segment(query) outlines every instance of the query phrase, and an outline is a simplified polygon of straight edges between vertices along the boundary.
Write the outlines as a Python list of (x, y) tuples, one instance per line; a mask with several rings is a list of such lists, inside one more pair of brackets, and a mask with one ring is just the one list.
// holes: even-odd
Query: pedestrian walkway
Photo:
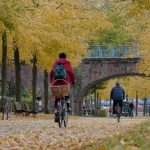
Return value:
[(31, 131), (29, 130), (34, 130), (39, 129), (45, 126), (50, 126), (51, 122), (50, 120), (44, 120), (28, 121), (24, 121), (18, 120), (20, 121), (4, 121), (0, 123), (0, 136), (15, 134), (22, 133), (20, 134), (25, 133)]
[(29, 150), (31, 149), (35, 150), (39, 149), (44, 150), (54, 150), (59, 149), (64, 150), (68, 149), (69, 150), (77, 150), (93, 144), (99, 141), (103, 141), (116, 135), (128, 132), (134, 128), (138, 125), (148, 120), (148, 118), (132, 118), (134, 119), (129, 118), (121, 119), (121, 123), (117, 123), (116, 118), (109, 118), (87, 117), (73, 117), (73, 116), (69, 118), (69, 124), (67, 128), (60, 129), (57, 124), (53, 122), (53, 115), (48, 115), (43, 117), (42, 116), (34, 118), (32, 117), (15, 117), (8, 121), (0, 120), (0, 149), (4, 149), (15, 150), (25, 149)]

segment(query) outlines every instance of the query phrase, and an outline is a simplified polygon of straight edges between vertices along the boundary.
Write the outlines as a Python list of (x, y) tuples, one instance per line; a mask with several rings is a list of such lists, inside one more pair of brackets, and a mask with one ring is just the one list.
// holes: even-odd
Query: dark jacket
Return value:
[(132, 102), (129, 104), (129, 108), (133, 110), (134, 108), (134, 104)]
[[(75, 82), (75, 73), (71, 66), (69, 61), (64, 58), (60, 58), (58, 59), (57, 59), (53, 65), (53, 66), (50, 72), (50, 82), (52, 83), (54, 80), (54, 70), (57, 64), (60, 62), (63, 64), (66, 70), (67, 74), (66, 81), (67, 81), (71, 84), (74, 84)], [(60, 84), (62, 83), (57, 83)]]
[(114, 88), (113, 86), (113, 89), (111, 91), (111, 96), (110, 94), (111, 99), (113, 99), (115, 101), (123, 101), (125, 97), (125, 92), (123, 88), (121, 87), (119, 83), (118, 82)]

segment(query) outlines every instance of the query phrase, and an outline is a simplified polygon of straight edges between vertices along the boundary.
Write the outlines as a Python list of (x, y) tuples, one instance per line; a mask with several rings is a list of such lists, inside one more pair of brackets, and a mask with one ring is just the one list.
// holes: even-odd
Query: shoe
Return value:
[(115, 118), (116, 116), (117, 118), (117, 114), (116, 114), (111, 115)]
[(55, 113), (55, 117), (54, 122), (58, 122), (58, 118), (57, 113)]
[(56, 122), (57, 124), (58, 120), (56, 117), (54, 121), (55, 122)]

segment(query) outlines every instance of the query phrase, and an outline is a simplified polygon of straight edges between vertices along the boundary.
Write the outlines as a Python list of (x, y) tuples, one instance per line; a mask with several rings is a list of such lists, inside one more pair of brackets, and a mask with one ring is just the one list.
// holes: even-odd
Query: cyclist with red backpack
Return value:
[[(65, 53), (61, 53), (60, 52), (59, 57), (55, 62), (53, 65), (53, 66), (50, 72), (50, 80), (51, 84), (56, 80), (57, 80), (59, 81), (54, 84), (57, 85), (61, 85), (66, 84), (62, 81), (65, 80), (70, 84), (74, 84), (75, 82), (75, 73), (71, 66), (70, 62), (65, 58), (67, 57)], [(70, 106), (69, 95), (64, 98), (67, 99), (68, 99), (67, 104), (68, 111), (72, 110), (71, 109)], [(55, 110), (56, 110), (57, 104), (58, 100), (59, 102), (60, 97), (55, 97)], [(63, 79), (64, 80), (59, 80), (59, 79)], [(55, 112), (55, 117), (56, 115), (56, 111)]]

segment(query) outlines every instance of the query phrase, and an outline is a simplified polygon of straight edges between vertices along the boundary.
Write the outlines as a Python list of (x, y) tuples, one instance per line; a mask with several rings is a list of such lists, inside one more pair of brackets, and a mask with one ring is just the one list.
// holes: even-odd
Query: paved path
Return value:
[(45, 126), (50, 126), (50, 125), (52, 121), (48, 120), (41, 120), (31, 121), (33, 120), (28, 121), (24, 121), (18, 120), (20, 121), (1, 121), (0, 124), (0, 136), (9, 135), (14, 134), (25, 133), (31, 130), (35, 129), (39, 129)]
[(117, 119), (111, 118), (103, 118), (81, 117), (73, 117), (69, 118), (69, 124), (67, 128), (59, 129), (57, 124), (53, 122), (53, 116), (45, 115), (44, 117), (42, 116), (36, 118), (28, 117), (17, 117), (12, 120), (8, 121), (4, 121), (0, 120), (0, 150), (31, 150), (29, 149), (36, 150), (73, 150), (84, 149), (85, 146), (93, 144), (98, 141), (103, 141), (113, 136), (121, 134), (127, 132), (131, 130), (141, 123), (146, 121), (150, 118), (137, 118), (133, 119), (129, 118), (121, 118), (121, 123), (117, 123)]

